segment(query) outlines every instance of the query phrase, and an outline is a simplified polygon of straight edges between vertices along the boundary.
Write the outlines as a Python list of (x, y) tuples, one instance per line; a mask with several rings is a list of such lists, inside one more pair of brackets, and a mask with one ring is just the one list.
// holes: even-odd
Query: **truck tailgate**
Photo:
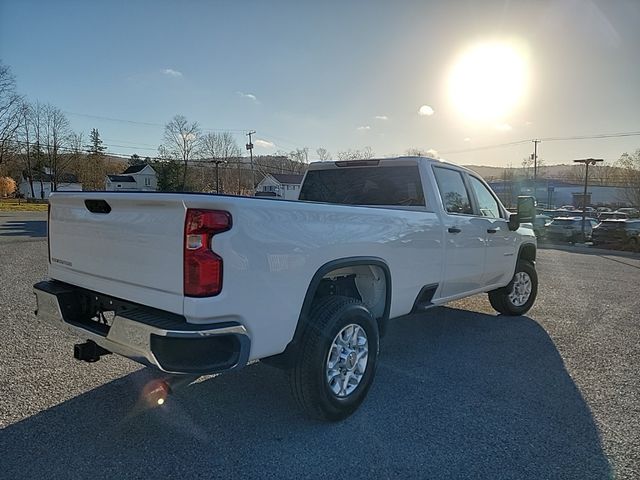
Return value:
[(97, 192), (77, 194), (63, 193), (53, 194), (50, 199), (49, 241), (50, 249), (50, 276), (56, 279), (138, 303), (151, 305), (181, 314), (183, 307), (183, 247), (185, 208), (183, 201), (176, 195), (150, 194), (106, 193)]

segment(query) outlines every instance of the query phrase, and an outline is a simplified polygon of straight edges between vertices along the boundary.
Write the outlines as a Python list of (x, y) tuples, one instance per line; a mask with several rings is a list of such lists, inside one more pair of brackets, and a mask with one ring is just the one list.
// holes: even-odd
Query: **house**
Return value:
[[(18, 191), (23, 198), (48, 199), (53, 189), (53, 176), (47, 167), (43, 173), (32, 173), (33, 193), (32, 195), (31, 185), (26, 171), (23, 172), (18, 186)], [(56, 191), (82, 191), (82, 185), (74, 174), (64, 173), (58, 176), (57, 186)]]
[(110, 191), (156, 191), (158, 182), (156, 171), (149, 164), (141, 164), (128, 167), (125, 171), (120, 174), (115, 174), (107, 175), (105, 183), (105, 190)]
[(299, 192), (303, 177), (301, 174), (274, 174), (267, 174), (263, 180), (256, 186), (256, 195), (263, 196), (273, 193), (277, 197), (285, 199), (296, 200), (298, 199)]

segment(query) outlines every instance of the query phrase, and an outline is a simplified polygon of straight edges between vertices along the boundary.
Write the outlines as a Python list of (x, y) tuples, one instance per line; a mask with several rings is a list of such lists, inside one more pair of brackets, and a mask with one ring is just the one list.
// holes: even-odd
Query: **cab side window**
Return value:
[(481, 181), (475, 177), (469, 175), (471, 186), (476, 196), (478, 202), (479, 212), (481, 216), (492, 218), (501, 218), (500, 209), (497, 202), (491, 193)]
[(461, 172), (446, 168), (434, 167), (434, 171), (437, 183), (445, 210), (449, 213), (473, 215), (469, 194), (465, 186)]

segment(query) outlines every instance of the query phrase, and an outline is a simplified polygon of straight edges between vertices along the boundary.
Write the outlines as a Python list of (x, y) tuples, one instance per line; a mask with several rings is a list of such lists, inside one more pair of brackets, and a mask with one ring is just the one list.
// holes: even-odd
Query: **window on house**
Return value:
[(145, 186), (150, 186), (151, 184), (150, 178), (149, 177), (145, 177)]

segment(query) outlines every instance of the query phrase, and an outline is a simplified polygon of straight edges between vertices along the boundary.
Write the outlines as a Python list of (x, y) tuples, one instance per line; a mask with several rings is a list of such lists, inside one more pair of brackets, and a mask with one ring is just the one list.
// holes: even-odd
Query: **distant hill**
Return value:
[[(489, 166), (465, 165), (465, 167), (476, 172), (488, 181), (497, 180), (507, 180), (527, 178), (532, 178), (533, 174), (533, 168), (525, 168), (521, 167), (513, 168), (509, 168)], [(562, 165), (552, 165), (539, 167), (538, 176), (539, 179), (547, 179), (562, 180), (573, 183), (580, 184), (584, 181), (584, 166), (580, 165)], [(625, 184), (624, 179), (625, 173), (623, 169), (613, 166), (596, 166), (589, 169), (589, 183), (599, 185), (608, 185), (613, 186)]]

